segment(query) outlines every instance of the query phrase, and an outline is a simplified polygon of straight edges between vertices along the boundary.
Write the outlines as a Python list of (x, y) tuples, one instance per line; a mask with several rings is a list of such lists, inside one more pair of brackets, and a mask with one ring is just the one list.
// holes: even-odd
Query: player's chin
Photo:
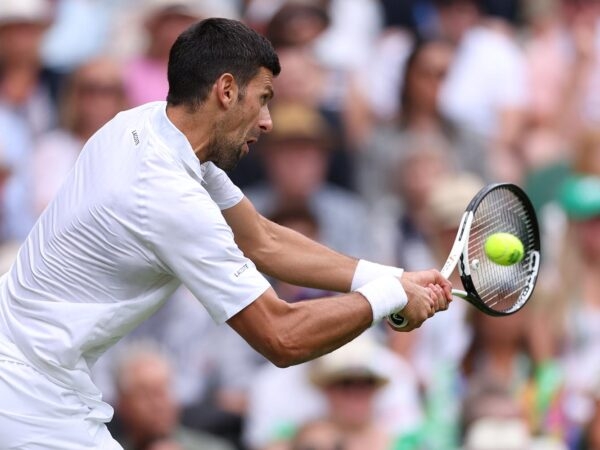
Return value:
[(243, 147), (240, 147), (236, 153), (231, 155), (230, 158), (222, 159), (214, 164), (224, 171), (227, 172), (233, 171), (237, 166), (240, 160), (244, 157), (247, 152), (243, 151)]

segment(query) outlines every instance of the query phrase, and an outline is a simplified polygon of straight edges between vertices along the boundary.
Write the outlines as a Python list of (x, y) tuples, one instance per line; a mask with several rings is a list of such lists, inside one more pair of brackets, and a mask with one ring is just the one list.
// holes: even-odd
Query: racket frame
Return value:
[[(457, 265), (461, 281), (465, 290), (452, 289), (452, 295), (464, 299), (481, 311), (492, 316), (504, 316), (513, 314), (523, 307), (533, 292), (537, 279), (540, 261), (540, 240), (536, 214), (531, 202), (525, 193), (516, 185), (509, 183), (494, 183), (486, 186), (480, 190), (470, 202), (462, 216), (455, 240), (448, 256), (440, 272), (444, 278), (448, 279)], [(513, 306), (507, 310), (500, 311), (487, 306), (477, 293), (471, 275), (468, 247), (470, 233), (475, 211), (484, 197), (494, 190), (502, 188), (509, 189), (523, 204), (529, 216), (533, 222), (532, 226), (534, 235), (534, 249), (526, 256), (529, 260), (527, 284), (522, 290), (519, 297)], [(405, 328), (408, 323), (399, 311), (388, 316), (388, 322), (395, 328)]]

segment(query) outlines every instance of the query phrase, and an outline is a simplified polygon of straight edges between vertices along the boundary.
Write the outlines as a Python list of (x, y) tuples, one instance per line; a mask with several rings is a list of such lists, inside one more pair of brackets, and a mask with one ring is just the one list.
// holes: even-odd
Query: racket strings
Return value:
[[(470, 261), (478, 260), (478, 264), (471, 267), (471, 277), (475, 289), (482, 300), (488, 307), (497, 311), (505, 312), (518, 309), (523, 301), (520, 294), (527, 288), (531, 276), (532, 266), (530, 259), (531, 252), (537, 248), (537, 226), (527, 207), (519, 197), (508, 188), (500, 188), (492, 191), (482, 199), (475, 212), (468, 243), (468, 252)], [(493, 263), (485, 254), (484, 245), (487, 238), (492, 234), (501, 232), (513, 234), (520, 239), (524, 246), (525, 256), (521, 262), (508, 266), (504, 266)]]

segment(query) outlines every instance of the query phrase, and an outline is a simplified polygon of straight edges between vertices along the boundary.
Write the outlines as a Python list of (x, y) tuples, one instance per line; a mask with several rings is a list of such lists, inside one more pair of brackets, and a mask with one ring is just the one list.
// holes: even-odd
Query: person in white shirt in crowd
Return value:
[(458, 126), (482, 137), (488, 144), (482, 157), (489, 163), (491, 178), (506, 181), (521, 181), (523, 169), (517, 144), (527, 118), (529, 103), (527, 88), (527, 69), (524, 53), (517, 43), (514, 29), (506, 20), (498, 16), (480, 0), (435, 0), (438, 11), (440, 34), (457, 45), (455, 59), (442, 89), (440, 100), (440, 107), (443, 114)]
[[(120, 449), (105, 427), (113, 412), (91, 379), (90, 368), (104, 351), (154, 313), (181, 284), (185, 285), (209, 312), (215, 323), (226, 323), (276, 366), (284, 367), (313, 359), (344, 345), (393, 312), (401, 310), (408, 323), (402, 330), (412, 331), (437, 312), (446, 309), (451, 299), (451, 284), (435, 269), (415, 273), (346, 256), (264, 219), (226, 175), (249, 150), (249, 146), (273, 127), (268, 108), (273, 94), (272, 80), (281, 70), (271, 43), (240, 22), (226, 19), (207, 19), (192, 26), (180, 35), (171, 49), (168, 68), (169, 90), (167, 101), (150, 103), (118, 115), (89, 139), (60, 191), (33, 227), (9, 272), (0, 280), (0, 435), (6, 448), (51, 449)], [(261, 273), (286, 281), (346, 294), (290, 304), (279, 298)]]
[(85, 142), (102, 126), (127, 106), (121, 69), (117, 62), (108, 58), (97, 58), (87, 62), (75, 70), (66, 83), (60, 106), (61, 126), (39, 137), (32, 159), (33, 187), (33, 206), (36, 217), (40, 215), (58, 191), (64, 179), (74, 164)]
[(43, 36), (52, 21), (53, 8), (49, 0), (5, 0), (0, 3), (0, 114), (14, 116), (10, 121), (15, 123), (14, 130), (10, 127), (6, 131), (0, 123), (0, 133), (10, 142), (6, 148), (7, 154), (11, 160), (13, 172), (5, 193), (6, 213), (4, 217), (3, 231), (9, 239), (23, 240), (29, 231), (35, 220), (31, 199), (32, 179), (29, 166), (36, 138), (56, 126), (56, 97), (58, 89), (58, 83), (55, 77), (43, 67), (40, 52)]

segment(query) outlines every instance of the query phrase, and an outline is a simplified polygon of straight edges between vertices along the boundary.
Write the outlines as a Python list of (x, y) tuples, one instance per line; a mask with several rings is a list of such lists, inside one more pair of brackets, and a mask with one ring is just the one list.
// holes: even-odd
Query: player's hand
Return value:
[(453, 299), (452, 292), (452, 286), (451, 282), (444, 278), (440, 272), (435, 269), (430, 269), (432, 270), (413, 272), (404, 272), (401, 278), (401, 282), (408, 280), (420, 286), (430, 288), (435, 302), (435, 312), (447, 309), (449, 304)]
[(418, 272), (405, 272), (400, 279), (408, 298), (408, 304), (402, 309), (401, 314), (407, 322), (406, 326), (402, 328), (394, 328), (399, 331), (410, 331), (421, 326), (423, 322), (434, 315), (438, 311), (447, 309), (449, 304), (452, 300), (451, 288), (451, 283), (447, 280), (436, 270)]

